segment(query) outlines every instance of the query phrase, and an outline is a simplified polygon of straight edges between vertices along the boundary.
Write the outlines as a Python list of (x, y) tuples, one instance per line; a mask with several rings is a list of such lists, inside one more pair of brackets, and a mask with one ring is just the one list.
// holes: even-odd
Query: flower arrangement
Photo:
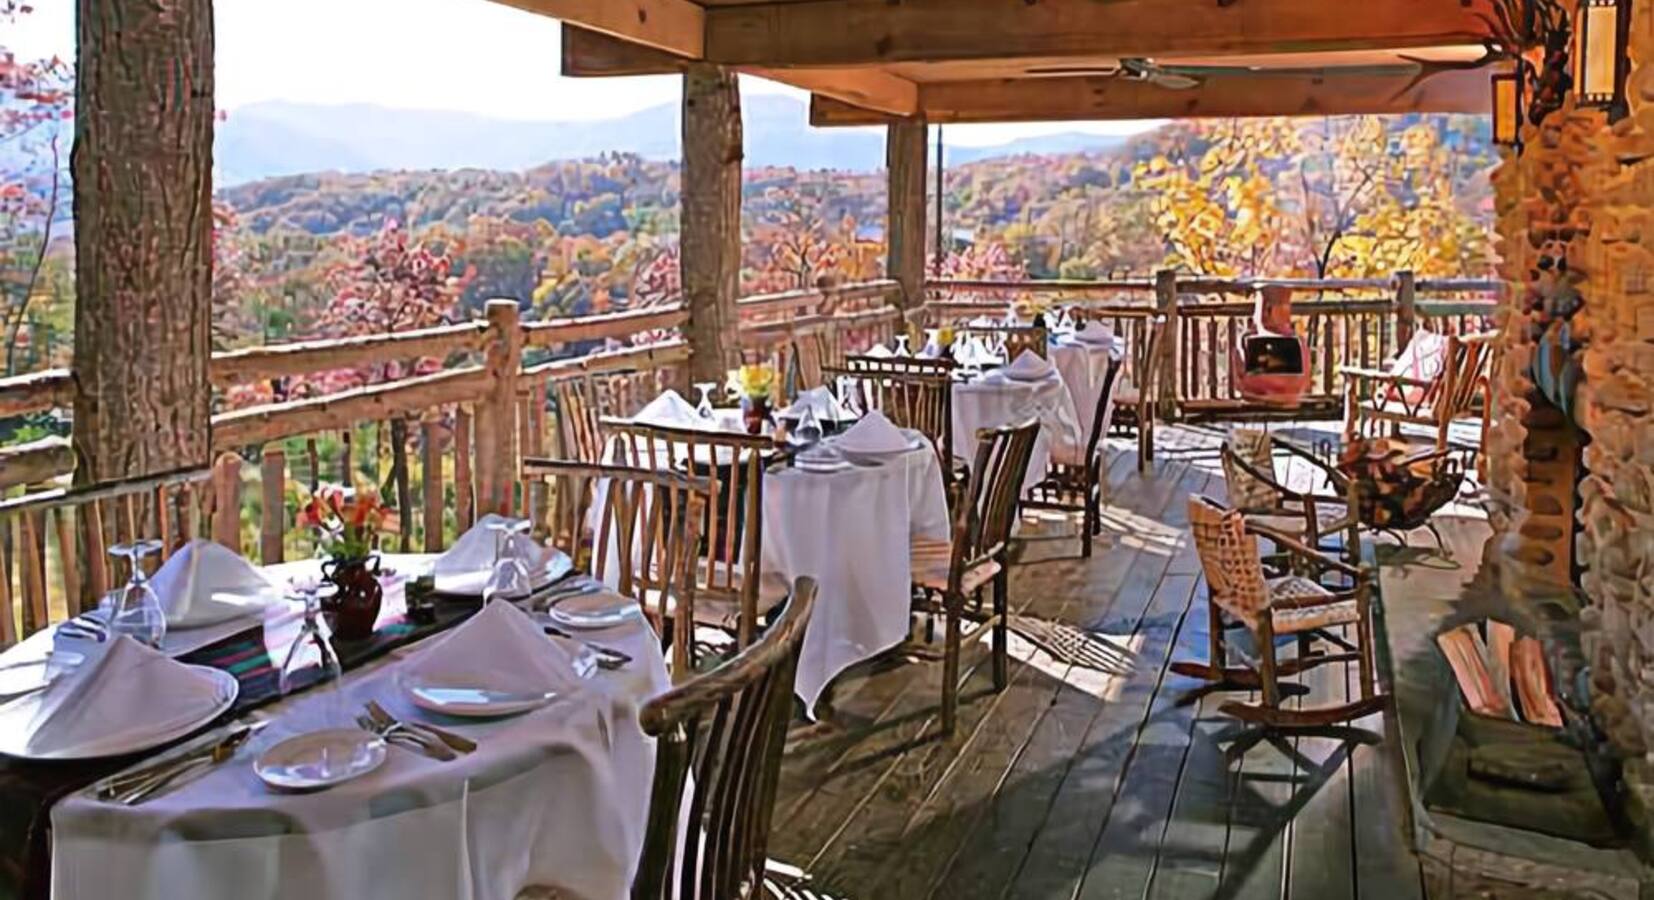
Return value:
[(741, 365), (738, 369), (730, 371), (728, 378), (728, 389), (743, 399), (751, 400), (771, 398), (777, 382), (777, 374), (775, 368), (767, 363)]
[(955, 329), (950, 326), (942, 326), (937, 331), (937, 342), (940, 347), (945, 349), (953, 346), (957, 337)]
[(297, 526), (315, 529), (318, 536), (318, 543), (330, 559), (355, 560), (365, 559), (376, 548), (381, 533), (394, 533), (399, 529), (395, 512), (385, 504), (371, 486), (350, 490), (332, 483), (319, 486), (299, 508), (296, 520)]

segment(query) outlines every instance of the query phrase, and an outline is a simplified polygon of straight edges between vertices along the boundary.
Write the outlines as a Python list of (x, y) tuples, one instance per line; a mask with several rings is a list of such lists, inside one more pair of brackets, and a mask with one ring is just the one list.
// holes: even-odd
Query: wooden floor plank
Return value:
[[(1293, 790), (1299, 799), (1298, 810), (1291, 823), (1287, 885), (1287, 900), (1353, 900), (1355, 894), (1349, 759), (1355, 742), (1337, 736), (1301, 735), (1293, 739), (1296, 754)], [(1317, 667), (1301, 677), (1311, 692), (1293, 701), (1299, 708), (1347, 702), (1351, 697), (1348, 675), (1351, 664), (1341, 663)]]
[[(1232, 784), (1229, 766), (1219, 742), (1224, 734), (1233, 729), (1233, 722), (1216, 711), (1227, 695), (1209, 694), (1198, 701), (1194, 730), (1167, 827), (1158, 852), (1147, 897), (1151, 900), (1193, 900), (1216, 897), (1220, 887), (1228, 829), (1228, 806)], [(1203, 590), (1195, 599), (1197, 607), (1205, 603)], [(1200, 615), (1202, 610), (1194, 607), (1190, 615)]]

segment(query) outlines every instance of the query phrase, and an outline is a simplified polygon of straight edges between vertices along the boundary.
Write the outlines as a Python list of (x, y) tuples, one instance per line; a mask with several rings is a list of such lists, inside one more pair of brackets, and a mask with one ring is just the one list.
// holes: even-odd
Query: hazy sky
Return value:
[[(322, 104), (362, 102), (394, 107), (459, 110), (518, 119), (586, 119), (614, 117), (679, 98), (677, 77), (562, 79), (559, 75), (559, 33), (556, 21), (483, 0), (216, 0), (218, 106), (227, 110), (268, 99)], [(35, 11), (12, 24), (0, 24), (0, 41), (23, 58), (73, 54), (73, 0), (34, 0)], [(1061, 132), (1136, 133), (1155, 123), (1054, 123), (1035, 125), (954, 126), (947, 129), (948, 143), (988, 144), (1036, 134)], [(756, 78), (744, 78), (742, 91), (804, 95), (799, 91)]]

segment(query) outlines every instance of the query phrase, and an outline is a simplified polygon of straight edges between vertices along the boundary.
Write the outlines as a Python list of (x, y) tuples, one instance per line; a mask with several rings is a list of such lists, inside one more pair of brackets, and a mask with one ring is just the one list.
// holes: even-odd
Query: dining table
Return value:
[(1046, 476), (1051, 460), (1075, 458), (1083, 455), (1086, 437), (1073, 395), (1060, 368), (1052, 365), (1036, 378), (1014, 378), (1004, 366), (957, 379), (952, 386), (952, 427), (953, 453), (967, 462), (974, 462), (980, 430), (1016, 425), (1036, 418), (1040, 426), (1024, 480), (1024, 490), (1039, 484)]
[[(1082, 340), (1071, 334), (1053, 334), (1049, 349), (1051, 361), (1060, 373), (1074, 404), (1082, 441), (1088, 441), (1098, 414), (1097, 404), (1105, 387), (1110, 364), (1123, 361), (1126, 349), (1123, 339), (1111, 334), (1095, 339)], [(1124, 386), (1125, 373), (1121, 372), (1112, 394), (1107, 400), (1103, 415), (1105, 429), (1112, 416), (1114, 405)], [(1081, 461), (1076, 457), (1057, 460), (1072, 464)], [(1084, 450), (1083, 442), (1078, 449)]]
[[(595, 670), (549, 703), (522, 714), (488, 719), (458, 718), (416, 708), (401, 683), (413, 659), (460, 629), (478, 608), (478, 602), (437, 602), (434, 620), (416, 622), (408, 613), (408, 587), (431, 570), (435, 555), (384, 554), (390, 576), (373, 637), (335, 643), (346, 670), (343, 678), (283, 698), (274, 678), (301, 617), (289, 609), (244, 623), (242, 631), (178, 654), (179, 660), (226, 670), (239, 680), (241, 693), (223, 728), (256, 721), (262, 726), (236, 756), (188, 782), (134, 806), (99, 800), (92, 783), (123, 768), (148, 763), (153, 752), (110, 762), (48, 763), (0, 760), (0, 805), (33, 821), (0, 817), (0, 828), (23, 836), (17, 857), (0, 850), (0, 895), (11, 873), (18, 896), (160, 898), (283, 897), (513, 898), (527, 886), (555, 886), (588, 898), (625, 898), (642, 848), (655, 748), (638, 723), (638, 709), (670, 686), (658, 638), (644, 616), (571, 636), (629, 657), (624, 667)], [(351, 781), (316, 792), (284, 792), (265, 786), (250, 761), (284, 739), (322, 729), (352, 727), (352, 714), (372, 699), (398, 719), (436, 725), (475, 741), (477, 749), (450, 760), (435, 760), (392, 743), (384, 765)], [(319, 576), (317, 560), (264, 568), (273, 582)], [(47, 852), (48, 875), (32, 875)], [(39, 651), (20, 645), (0, 657)]]

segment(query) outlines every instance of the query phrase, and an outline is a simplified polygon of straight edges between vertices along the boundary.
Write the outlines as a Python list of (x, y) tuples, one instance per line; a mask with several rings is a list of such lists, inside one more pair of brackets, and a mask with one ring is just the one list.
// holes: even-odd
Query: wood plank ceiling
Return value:
[(1487, 112), (1490, 101), (1489, 76), (1502, 64), (1468, 67), (1483, 56), (1488, 0), (1362, 0), (1353, 4), (1311, 0), (675, 0), (496, 0), (565, 20), (562, 67), (567, 76), (597, 76), (670, 73), (692, 60), (708, 60), (811, 91), (814, 125), (876, 124), (898, 117), (921, 117), (934, 122), (968, 122), (1422, 112)]

